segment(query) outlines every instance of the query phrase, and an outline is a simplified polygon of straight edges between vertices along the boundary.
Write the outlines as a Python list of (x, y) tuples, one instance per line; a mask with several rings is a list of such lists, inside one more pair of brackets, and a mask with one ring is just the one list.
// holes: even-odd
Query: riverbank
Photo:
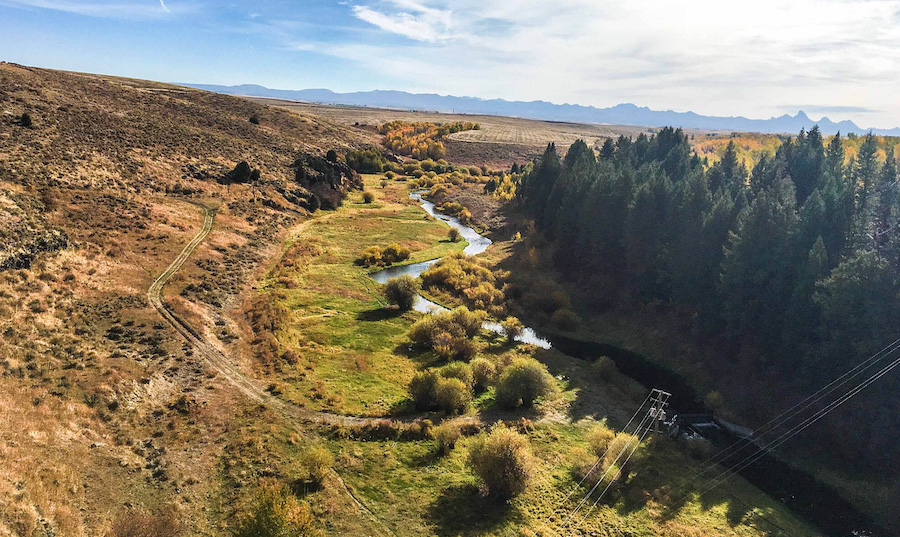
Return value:
[[(447, 242), (445, 224), (427, 216), (411, 198), (406, 181), (392, 180), (381, 189), (379, 176), (366, 176), (366, 187), (377, 196), (373, 205), (363, 203), (357, 192), (338, 211), (312, 217), (285, 245), (283, 257), (260, 284), (260, 292), (287, 312), (276, 334), (279, 347), (297, 357), (297, 363), (266, 373), (281, 396), (305, 407), (388, 418), (404, 414), (407, 382), (414, 372), (434, 365), (432, 356), (410, 352), (406, 331), (420, 315), (413, 312), (400, 315), (384, 308), (379, 286), (354, 260), (365, 247), (398, 242), (412, 247), (411, 261), (418, 262), (464, 248), (464, 244)], [(585, 461), (585, 432), (600, 420), (621, 428), (646, 394), (646, 388), (620, 374), (601, 380), (591, 365), (553, 350), (521, 345), (510, 347), (501, 337), (485, 332), (476, 338), (489, 355), (511, 354), (536, 357), (560, 380), (561, 395), (533, 409), (500, 412), (493, 407), (491, 390), (478, 398), (465, 418), (486, 425), (500, 418), (522, 424), (539, 463), (532, 487), (508, 505), (486, 503), (465, 463), (469, 440), (462, 439), (448, 457), (438, 456), (435, 440), (357, 439), (345, 433), (327, 434), (322, 439), (337, 458), (336, 469), (366, 507), (396, 535), (529, 535), (539, 535), (542, 523), (560, 524), (558, 506), (574, 507), (565, 498), (576, 485), (571, 469)], [(594, 532), (602, 528), (639, 535), (681, 536), (688, 527), (704, 534), (754, 536), (771, 532), (764, 519), (771, 519), (791, 530), (791, 535), (810, 536), (817, 533), (740, 478), (698, 501), (692, 497), (675, 513), (664, 513), (664, 508), (676, 491), (671, 487), (686, 480), (697, 465), (680, 447), (660, 438), (666, 449), (653, 449), (647, 464), (634, 477), (632, 500), (619, 495), (609, 507), (601, 506), (587, 521)], [(495, 242), (482, 255), (490, 257), (510, 246)], [(306, 496), (316, 508), (321, 508), (318, 493)]]

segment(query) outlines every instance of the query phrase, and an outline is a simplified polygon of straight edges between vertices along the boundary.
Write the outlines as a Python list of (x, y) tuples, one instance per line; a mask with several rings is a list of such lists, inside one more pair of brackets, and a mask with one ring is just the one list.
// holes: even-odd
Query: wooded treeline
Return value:
[[(552, 244), (557, 268), (582, 284), (604, 306), (654, 302), (694, 317), (693, 340), (721, 350), (712, 365), (739, 403), (756, 406), (761, 418), (768, 412), (752, 402), (772, 398), (787, 404), (822, 386), (900, 336), (900, 192), (893, 150), (881, 151), (876, 137), (870, 135), (862, 142), (856, 158), (846, 160), (840, 135), (826, 141), (817, 127), (783, 143), (774, 156), (764, 157), (749, 170), (737, 157), (732, 143), (721, 160), (709, 167), (694, 153), (681, 129), (665, 128), (655, 135), (608, 140), (598, 152), (577, 140), (561, 160), (551, 143), (518, 189), (523, 205)], [(850, 458), (862, 455), (867, 463), (899, 461), (896, 439), (900, 406), (894, 380), (886, 378), (821, 428), (835, 444), (827, 449)], [(854, 435), (865, 442), (841, 443), (833, 434), (851, 422)], [(763, 379), (766, 389), (746, 390)], [(728, 373), (758, 378), (727, 379)]]

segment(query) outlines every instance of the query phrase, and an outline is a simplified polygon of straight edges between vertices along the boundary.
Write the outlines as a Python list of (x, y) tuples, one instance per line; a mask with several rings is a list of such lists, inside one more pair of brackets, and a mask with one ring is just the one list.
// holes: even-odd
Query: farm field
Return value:
[[(372, 144), (380, 144), (382, 139), (375, 130), (380, 124), (396, 120), (411, 122), (437, 122), (441, 123), (461, 121), (479, 123), (480, 129), (476, 131), (465, 131), (450, 135), (444, 142), (447, 148), (447, 160), (461, 164), (486, 164), (493, 167), (507, 167), (513, 162), (523, 163), (537, 157), (547, 144), (553, 142), (563, 150), (577, 139), (583, 139), (590, 145), (600, 146), (607, 137), (629, 136), (634, 137), (643, 132), (649, 134), (659, 129), (632, 126), (602, 125), (544, 121), (500, 116), (437, 113), (347, 106), (335, 106), (260, 98), (249, 98), (254, 101), (325, 119), (330, 123), (347, 127), (370, 139)], [(688, 130), (698, 138), (722, 137), (727, 134)]]

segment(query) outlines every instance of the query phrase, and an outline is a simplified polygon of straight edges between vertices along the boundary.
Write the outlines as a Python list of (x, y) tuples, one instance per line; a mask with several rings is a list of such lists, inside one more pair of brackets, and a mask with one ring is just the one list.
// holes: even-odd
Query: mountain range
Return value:
[(824, 134), (847, 133), (864, 134), (870, 131), (879, 135), (900, 136), (900, 128), (884, 129), (865, 129), (848, 120), (836, 122), (826, 117), (814, 121), (802, 111), (793, 116), (787, 114), (767, 119), (752, 119), (740, 116), (706, 116), (692, 112), (660, 111), (627, 103), (605, 108), (572, 104), (557, 104), (540, 100), (531, 102), (411, 93), (402, 91), (382, 90), (345, 93), (337, 93), (326, 89), (280, 90), (249, 84), (230, 86), (199, 84), (182, 84), (190, 87), (224, 94), (271, 98), (316, 103), (452, 113), (507, 116), (541, 120), (654, 127), (671, 126), (696, 129), (770, 133), (795, 133), (818, 125)]

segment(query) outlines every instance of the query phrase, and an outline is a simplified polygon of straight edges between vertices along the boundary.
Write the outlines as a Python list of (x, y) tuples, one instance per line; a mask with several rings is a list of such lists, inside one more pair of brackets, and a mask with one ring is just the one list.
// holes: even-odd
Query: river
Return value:
[[(739, 472), (740, 475), (821, 530), (826, 535), (837, 537), (882, 537), (896, 534), (885, 529), (857, 510), (833, 490), (817, 480), (812, 476), (785, 463), (770, 453), (765, 453), (757, 462)], [(609, 344), (575, 339), (559, 334), (541, 337), (532, 328), (525, 328), (518, 341), (547, 349), (555, 345), (558, 350), (577, 359), (592, 361), (601, 356), (609, 356), (624, 374), (647, 386), (657, 387), (672, 393), (670, 401), (672, 408), (682, 412), (703, 413), (708, 412), (690, 383), (684, 377), (653, 362), (644, 356)], [(461, 236), (468, 244), (463, 251), (468, 255), (476, 255), (483, 252), (492, 244), (491, 240), (453, 217), (436, 212), (434, 204), (423, 198), (421, 190), (410, 195), (431, 216), (458, 230)], [(439, 258), (423, 262), (387, 268), (370, 274), (371, 279), (383, 284), (396, 276), (407, 275), (417, 278)], [(448, 310), (444, 307), (418, 295), (414, 304), (414, 310), (425, 314)], [(722, 448), (732, 444), (737, 438), (724, 431), (709, 440)], [(483, 328), (502, 335), (505, 331), (498, 323), (486, 322)], [(738, 461), (725, 461), (730, 464)]]

